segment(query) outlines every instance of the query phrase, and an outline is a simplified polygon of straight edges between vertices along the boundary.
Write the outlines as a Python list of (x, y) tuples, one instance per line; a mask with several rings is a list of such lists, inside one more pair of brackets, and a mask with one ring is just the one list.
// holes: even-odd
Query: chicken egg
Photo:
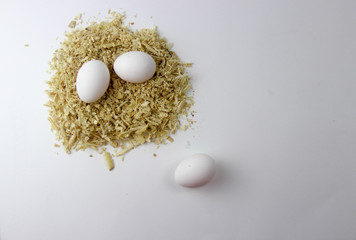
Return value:
[(156, 71), (156, 64), (153, 58), (148, 54), (144, 52), (138, 51), (131, 51), (125, 53), (121, 55), (115, 60), (114, 65), (114, 70), (117, 75), (122, 79), (128, 82), (137, 83), (141, 83), (146, 81), (153, 77)]
[(197, 153), (186, 158), (180, 162), (175, 171), (175, 181), (180, 185), (184, 187), (198, 187), (202, 186), (206, 184), (214, 177), (215, 173), (215, 162), (213, 158), (206, 154), (201, 153)]
[(109, 85), (110, 79), (110, 74), (108, 68), (105, 63), (99, 60), (92, 60), (84, 63), (81, 67), (78, 72), (76, 80), (76, 88), (79, 98), (83, 101), (87, 103), (91, 103), (96, 101), (100, 99), (105, 93)]

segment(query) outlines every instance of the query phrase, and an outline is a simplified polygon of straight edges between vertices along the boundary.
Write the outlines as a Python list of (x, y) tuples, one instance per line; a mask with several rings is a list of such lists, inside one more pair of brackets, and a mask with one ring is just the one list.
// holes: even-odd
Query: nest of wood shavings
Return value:
[[(151, 29), (131, 30), (130, 25), (124, 25), (125, 16), (118, 13), (111, 13), (110, 20), (92, 23), (84, 27), (78, 27), (75, 21), (81, 21), (80, 17), (71, 22), (69, 27), (74, 28), (65, 34), (65, 38), (60, 44), (60, 48), (56, 50), (50, 63), (51, 78), (48, 82), (49, 88), (47, 92), (50, 99), (46, 105), (49, 109), (49, 120), (57, 138), (62, 144), (67, 152), (89, 148), (97, 149), (108, 144), (117, 149), (115, 156), (123, 155), (130, 150), (146, 142), (163, 143), (167, 140), (173, 141), (171, 135), (175, 133), (177, 129), (188, 128), (182, 125), (180, 117), (185, 116), (189, 124), (188, 112), (194, 102), (188, 91), (191, 87), (190, 78), (186, 73), (186, 68), (192, 64), (182, 63), (176, 54), (171, 49), (166, 39), (159, 36), (156, 28)], [(96, 102), (88, 104), (80, 100), (76, 91), (76, 74), (84, 62), (95, 59), (103, 61), (109, 68), (111, 77), (109, 88), (103, 97)], [(129, 51), (142, 51), (151, 55), (156, 62), (157, 70), (153, 78), (146, 82), (139, 84), (125, 82), (118, 77), (113, 70), (113, 63), (118, 56)]]

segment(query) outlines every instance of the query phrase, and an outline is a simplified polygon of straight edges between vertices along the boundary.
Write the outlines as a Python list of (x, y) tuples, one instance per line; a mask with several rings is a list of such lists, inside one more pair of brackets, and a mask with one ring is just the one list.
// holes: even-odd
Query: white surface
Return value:
[[(123, 1), (14, 1), (1, 2), (0, 15), (1, 84), (0, 107), (0, 240), (114, 239), (137, 240), (234, 240), (356, 240), (356, 70), (356, 2), (352, 0), (252, 1), (141, 1), (137, 0)], [(50, 131), (46, 110), (43, 106), (47, 97), (43, 92), (46, 86), (48, 62), (57, 46), (56, 37), (62, 35), (71, 19), (80, 12), (86, 12), (86, 16), (106, 13), (108, 8), (126, 10), (129, 17), (137, 13), (136, 26), (157, 25), (161, 34), (176, 45), (174, 49), (183, 60), (195, 62), (190, 71), (195, 91), (196, 129), (178, 133), (174, 142), (157, 150), (151, 145), (144, 146), (127, 155), (125, 162), (118, 162), (113, 172), (107, 171), (103, 158), (95, 153), (93, 158), (88, 157), (91, 152), (80, 152), (69, 155), (54, 146), (54, 135)], [(208, 185), (198, 189), (186, 189), (174, 184), (174, 169), (181, 159), (195, 152), (204, 152), (216, 159), (220, 167), (220, 174)]]

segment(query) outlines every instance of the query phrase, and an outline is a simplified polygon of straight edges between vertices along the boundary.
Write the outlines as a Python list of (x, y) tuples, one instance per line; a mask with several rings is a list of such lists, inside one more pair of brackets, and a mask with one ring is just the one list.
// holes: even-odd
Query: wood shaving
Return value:
[[(171, 50), (165, 38), (160, 37), (156, 27), (152, 29), (130, 30), (130, 24), (124, 25), (125, 15), (109, 10), (110, 19), (106, 21), (94, 22), (84, 27), (78, 25), (77, 21), (82, 20), (79, 14), (69, 25), (74, 28), (65, 34), (65, 38), (60, 44), (60, 48), (55, 51), (50, 62), (51, 78), (47, 83), (49, 87), (47, 91), (50, 100), (45, 104), (49, 109), (49, 120), (58, 140), (62, 143), (67, 153), (74, 149), (81, 150), (88, 148), (98, 149), (108, 144), (115, 148), (121, 149), (113, 156), (122, 156), (139, 145), (149, 142), (162, 143), (167, 139), (173, 143), (172, 134), (181, 127), (180, 117), (188, 117), (188, 111), (194, 103), (190, 94), (190, 77), (186, 74), (186, 70), (191, 64), (182, 63), (175, 52)], [(77, 72), (84, 62), (95, 59), (101, 60), (109, 67), (111, 77), (109, 88), (103, 97), (96, 102), (88, 104), (80, 100), (77, 94), (75, 85)], [(142, 51), (151, 55), (157, 63), (157, 71), (153, 78), (146, 82), (139, 84), (125, 82), (118, 77), (113, 70), (113, 63), (118, 56), (129, 51)], [(104, 150), (104, 155), (107, 162), (111, 155)]]
[(110, 171), (114, 169), (114, 162), (110, 153), (108, 152), (104, 152), (104, 157), (106, 161), (108, 168)]
[(68, 26), (70, 28), (75, 28), (76, 26), (76, 20), (75, 22), (74, 20), (70, 22)]
[(174, 142), (174, 139), (170, 136), (168, 136), (167, 139), (168, 141), (173, 142)]

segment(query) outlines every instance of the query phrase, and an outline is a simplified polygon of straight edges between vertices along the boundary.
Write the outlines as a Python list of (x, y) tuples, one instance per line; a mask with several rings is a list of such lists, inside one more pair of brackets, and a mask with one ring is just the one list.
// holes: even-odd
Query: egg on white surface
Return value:
[(175, 171), (175, 181), (180, 185), (184, 187), (198, 187), (202, 186), (206, 184), (214, 177), (215, 173), (215, 162), (213, 158), (206, 154), (201, 153), (197, 153), (190, 156), (186, 158), (182, 161), (180, 163), (177, 167)]
[(79, 98), (83, 101), (87, 103), (91, 103), (96, 101), (100, 99), (105, 93), (109, 85), (110, 79), (110, 74), (108, 68), (106, 64), (99, 60), (92, 60), (84, 63), (81, 67), (78, 72), (76, 80), (76, 88)]
[(156, 64), (153, 58), (148, 54), (144, 52), (138, 51), (131, 51), (125, 53), (121, 55), (115, 60), (114, 65), (114, 70), (117, 75), (122, 79), (128, 82), (136, 83), (140, 83), (144, 82), (148, 80), (153, 76), (156, 71)]

